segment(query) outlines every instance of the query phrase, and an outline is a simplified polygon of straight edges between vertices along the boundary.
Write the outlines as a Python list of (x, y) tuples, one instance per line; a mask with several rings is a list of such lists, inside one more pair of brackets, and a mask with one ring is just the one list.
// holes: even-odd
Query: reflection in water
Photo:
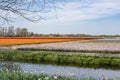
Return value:
[(69, 75), (73, 75), (77, 77), (89, 77), (91, 76), (98, 79), (99, 78), (103, 78), (103, 76), (110, 78), (118, 77), (120, 74), (120, 70), (115, 70), (100, 68), (99, 69), (91, 68), (78, 67), (66, 66), (55, 65), (45, 64), (37, 64), (27, 63), (11, 62), (1, 62), (0, 67), (0, 69), (5, 69), (7, 68), (12, 71), (12, 70), (16, 69), (28, 72), (32, 73), (30, 72), (42, 73), (44, 72), (45, 74), (52, 75), (50, 74), (61, 75), (65, 76)]

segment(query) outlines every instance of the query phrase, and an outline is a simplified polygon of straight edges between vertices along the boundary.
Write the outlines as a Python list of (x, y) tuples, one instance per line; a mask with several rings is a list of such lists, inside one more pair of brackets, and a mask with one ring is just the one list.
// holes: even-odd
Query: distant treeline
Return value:
[(11, 27), (0, 27), (0, 37), (27, 37), (27, 36), (31, 34), (29, 33), (27, 28), (14, 28), (14, 26), (9, 26)]
[(95, 35), (81, 34), (58, 34), (60, 33), (55, 34), (49, 33), (51, 34), (42, 34), (31, 32), (29, 32), (27, 28), (19, 28), (21, 27), (16, 28), (13, 26), (9, 26), (11, 27), (0, 27), (0, 37), (120, 37), (120, 35)]
[(34, 34), (34, 37), (120, 37), (120, 35), (93, 35), (81, 34)]

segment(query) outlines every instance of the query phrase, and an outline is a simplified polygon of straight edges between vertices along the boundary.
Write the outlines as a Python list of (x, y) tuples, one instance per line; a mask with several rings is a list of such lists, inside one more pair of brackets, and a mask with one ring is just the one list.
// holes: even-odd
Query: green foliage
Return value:
[(12, 51), (10, 52), (0, 52), (0, 58), (1, 60), (16, 61), (21, 61), (36, 62), (55, 62), (59, 64), (66, 63), (78, 64), (93, 65), (98, 65), (103, 66), (101, 65), (106, 66), (120, 66), (120, 58), (118, 57), (107, 57), (91, 56), (86, 56), (76, 55), (72, 55), (60, 54), (49, 52), (50, 51), (44, 52), (46, 51), (37, 53), (31, 52), (24, 52)]
[(66, 77), (62, 76), (53, 76), (55, 75), (50, 76), (43, 74), (36, 75), (35, 73), (29, 73), (18, 71), (11, 72), (9, 71), (0, 71), (0, 80), (79, 80), (77, 78), (70, 76)]

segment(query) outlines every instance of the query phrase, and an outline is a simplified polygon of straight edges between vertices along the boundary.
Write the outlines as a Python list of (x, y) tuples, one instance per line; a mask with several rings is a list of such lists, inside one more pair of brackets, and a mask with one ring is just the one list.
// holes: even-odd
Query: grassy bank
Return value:
[(79, 78), (79, 79), (73, 76), (65, 76), (67, 77), (63, 76), (51, 75), (48, 75), (50, 76), (40, 73), (42, 74), (29, 73), (18, 71), (12, 71), (14, 72), (6, 71), (0, 71), (0, 80), (97, 80), (95, 79), (90, 77), (84, 78)]
[[(77, 79), (73, 77), (69, 77), (55, 76), (50, 76), (42, 74), (37, 75), (34, 73), (29, 73), (14, 71), (15, 72), (5, 71), (0, 71), (0, 80), (77, 80)], [(86, 79), (89, 80), (91, 79)]]
[(47, 50), (46, 52), (33, 53), (34, 52), (24, 52), (12, 51), (10, 52), (0, 52), (0, 58), (1, 60), (16, 61), (21, 61), (36, 62), (54, 62), (58, 64), (65, 63), (79, 64), (84, 65), (93, 65), (108, 66), (120, 66), (120, 58), (118, 57), (107, 57), (91, 56), (87, 56), (73, 55), (57, 54), (50, 52), (48, 54)]

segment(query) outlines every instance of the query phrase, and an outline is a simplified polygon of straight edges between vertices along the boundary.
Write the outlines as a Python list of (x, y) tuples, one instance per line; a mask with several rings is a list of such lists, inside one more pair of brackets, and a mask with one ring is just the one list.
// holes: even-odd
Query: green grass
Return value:
[(42, 73), (38, 74), (37, 74), (34, 72), (30, 73), (22, 71), (10, 71), (6, 69), (5, 71), (0, 71), (0, 80), (115, 80), (120, 79), (119, 77), (117, 78), (110, 79), (106, 77), (98, 78), (88, 77), (84, 77), (86, 76), (79, 78), (81, 77), (78, 78), (74, 76), (69, 75), (67, 76), (53, 75), (47, 75)]
[(0, 80), (97, 80), (91, 77), (83, 78), (79, 78), (79, 79), (73, 76), (69, 76), (71, 75), (68, 76), (64, 76), (52, 75), (46, 75), (42, 73), (40, 74), (36, 74), (35, 72), (31, 73), (29, 73), (21, 71), (12, 71), (12, 72), (8, 70), (4, 70), (6, 71), (0, 71)]
[(35, 62), (54, 62), (58, 64), (67, 63), (74, 64), (89, 65), (93, 65), (108, 66), (120, 66), (120, 58), (118, 57), (107, 57), (91, 56), (87, 56), (73, 55), (57, 54), (50, 52), (49, 53), (44, 51), (44, 52), (35, 53), (29, 52), (28, 52), (12, 51), (10, 52), (0, 52), (0, 60), (2, 60), (7, 61), (5, 60), (12, 61), (20, 61)]
[[(78, 79), (74, 77), (70, 77), (58, 76), (51, 76), (53, 75), (49, 76), (44, 74), (40, 74), (38, 75), (34, 73), (29, 73), (14, 71), (15, 72), (4, 71), (0, 71), (0, 80), (76, 80)], [(89, 79), (88, 78), (88, 80), (89, 80)]]

